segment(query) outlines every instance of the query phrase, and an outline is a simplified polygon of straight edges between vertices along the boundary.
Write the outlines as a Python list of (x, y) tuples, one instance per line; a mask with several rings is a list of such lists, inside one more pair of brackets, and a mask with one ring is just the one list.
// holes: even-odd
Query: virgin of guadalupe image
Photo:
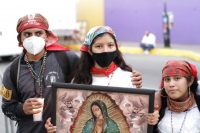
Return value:
[(107, 109), (106, 104), (99, 100), (96, 101), (94, 101), (91, 105), (92, 118), (87, 121), (82, 131), (82, 133), (103, 133), (101, 132), (105, 133), (110, 132), (110, 131), (114, 133), (119, 133), (119, 129), (117, 125), (113, 120), (109, 118), (107, 113)]
[(76, 117), (74, 122), (70, 128), (71, 133), (78, 133), (76, 132), (86, 133), (129, 133), (129, 127), (127, 121), (126, 123), (126, 118), (123, 114), (123, 113), (120, 109), (116, 104), (114, 100), (110, 99), (112, 98), (106, 94), (100, 93), (93, 93), (84, 101), (82, 105), (79, 109), (78, 115)]

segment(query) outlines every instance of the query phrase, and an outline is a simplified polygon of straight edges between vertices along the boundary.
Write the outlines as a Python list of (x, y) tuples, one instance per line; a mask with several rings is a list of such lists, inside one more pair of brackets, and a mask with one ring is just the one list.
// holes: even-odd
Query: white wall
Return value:
[(2, 29), (8, 28), (16, 31), (16, 25), (19, 18), (27, 14), (32, 13), (40, 13), (46, 17), (50, 25), (50, 29), (59, 28), (71, 28), (76, 22), (76, 0), (34, 0), (30, 1), (26, 0), (5, 0), (0, 2), (0, 28), (4, 28)]

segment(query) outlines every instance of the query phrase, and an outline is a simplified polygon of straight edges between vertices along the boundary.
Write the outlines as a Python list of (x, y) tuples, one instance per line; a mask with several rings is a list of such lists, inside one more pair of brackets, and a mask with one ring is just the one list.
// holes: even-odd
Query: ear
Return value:
[(21, 33), (19, 33), (17, 37), (17, 39), (20, 45), (21, 44), (24, 42), (21, 40)]
[(192, 76), (191, 80), (188, 85), (190, 85), (187, 87), (190, 87), (194, 81), (194, 77)]
[(46, 33), (45, 42), (49, 41), (48, 40), (49, 32), (47, 30)]

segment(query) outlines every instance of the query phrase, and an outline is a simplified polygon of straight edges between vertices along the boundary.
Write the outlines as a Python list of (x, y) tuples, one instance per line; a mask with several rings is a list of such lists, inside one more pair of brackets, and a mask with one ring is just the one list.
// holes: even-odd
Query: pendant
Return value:
[(42, 80), (38, 79), (35, 81), (38, 82), (39, 87), (41, 87)]

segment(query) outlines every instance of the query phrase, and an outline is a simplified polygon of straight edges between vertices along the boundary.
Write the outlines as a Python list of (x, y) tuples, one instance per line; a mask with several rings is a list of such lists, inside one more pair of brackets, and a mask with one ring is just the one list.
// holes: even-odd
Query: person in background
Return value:
[(150, 31), (145, 31), (145, 35), (143, 37), (141, 41), (140, 46), (143, 50), (144, 52), (144, 54), (149, 54), (150, 50), (154, 48), (155, 48), (156, 44), (156, 38), (154, 34), (149, 32)]
[(197, 69), (194, 65), (186, 61), (182, 60), (169, 60), (164, 67), (162, 71), (161, 90), (156, 94), (159, 94), (161, 98), (159, 102), (161, 107), (159, 112), (160, 116), (158, 124), (154, 127), (154, 133), (168, 133), (170, 132), (175, 133), (179, 132), (184, 133), (199, 133), (200, 131), (200, 127), (199, 123), (200, 119), (200, 112), (199, 114), (200, 108), (200, 97), (198, 87)]
[[(67, 48), (57, 44), (58, 38), (49, 29), (49, 24), (46, 18), (42, 15), (38, 13), (34, 14), (29, 14), (22, 17), (18, 20), (17, 27), (18, 36), (17, 37), (19, 44), (19, 46), (24, 48), (23, 52), (19, 59), (19, 65), (13, 67), (12, 66), (16, 60), (13, 60), (6, 69), (4, 73), (2, 87), (0, 93), (3, 96), (2, 101), (2, 110), (4, 114), (12, 120), (17, 121), (18, 124), (17, 133), (40, 133), (46, 132), (44, 125), (46, 121), (51, 115), (51, 99), (52, 91), (51, 82), (71, 82), (69, 75), (73, 72), (79, 58), (75, 53)], [(128, 80), (132, 79), (132, 83), (136, 84), (137, 87), (141, 87), (142, 79), (140, 72), (133, 72), (132, 77)], [(33, 122), (33, 114), (39, 113), (42, 110), (35, 111), (34, 109), (42, 108), (43, 107), (43, 121), (39, 122)], [(61, 58), (59, 53), (64, 53), (68, 60), (61, 60), (62, 64), (66, 63), (66, 69), (70, 69), (68, 73), (63, 72), (62, 66), (59, 62), (57, 56)], [(17, 85), (13, 82), (13, 78), (12, 71), (18, 72), (18, 78), (14, 79), (14, 81), (17, 81)], [(45, 98), (44, 103), (44, 107), (41, 103), (37, 101), (36, 97), (41, 97)], [(19, 70), (15, 69), (18, 66)]]
[[(87, 34), (84, 42), (80, 50), (81, 51), (81, 55), (79, 60), (77, 64), (76, 70), (74, 73), (73, 83), (78, 84), (98, 85), (120, 87), (135, 88), (135, 84), (134, 86), (130, 80), (129, 80), (132, 73), (132, 69), (131, 67), (127, 65), (122, 56), (122, 54), (118, 48), (115, 32), (109, 27), (107, 26), (98, 26), (91, 29), (90, 30)], [(152, 125), (154, 125), (157, 123), (159, 115), (157, 110), (155, 110), (154, 113), (147, 115), (147, 122)], [(57, 127), (52, 125), (49, 118), (46, 122), (45, 126), (47, 130), (48, 133), (55, 132)]]

